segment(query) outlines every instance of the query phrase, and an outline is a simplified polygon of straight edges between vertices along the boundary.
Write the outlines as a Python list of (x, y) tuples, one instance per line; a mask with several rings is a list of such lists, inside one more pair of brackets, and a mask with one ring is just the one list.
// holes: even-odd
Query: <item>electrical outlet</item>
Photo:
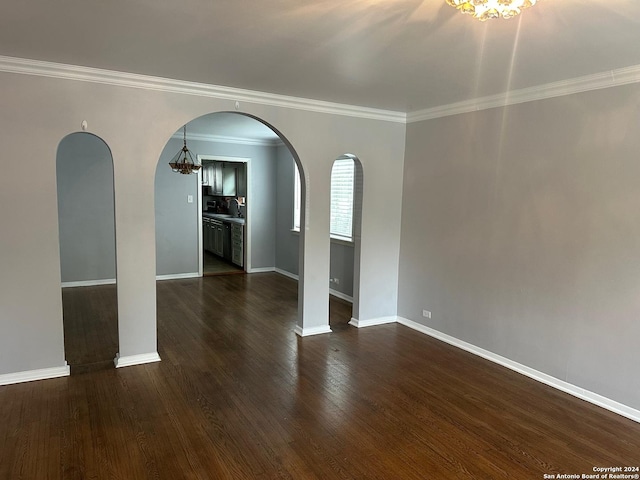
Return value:
[(337, 278), (334, 278), (334, 280), (335, 284), (339, 284), (340, 282), (339, 283), (339, 278), (335, 277)]
[(335, 279), (331, 278), (329, 279), (330, 283), (333, 283), (335, 281), (333, 280)]
[(428, 318), (430, 319), (431, 317), (431, 311), (425, 310), (423, 310), (422, 313), (423, 317)]

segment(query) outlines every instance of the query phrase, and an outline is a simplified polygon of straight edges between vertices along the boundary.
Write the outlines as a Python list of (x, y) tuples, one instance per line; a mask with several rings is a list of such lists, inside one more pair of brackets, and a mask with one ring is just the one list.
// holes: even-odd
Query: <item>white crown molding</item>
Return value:
[[(187, 140), (202, 141), (216, 143), (236, 144), (258, 146), (277, 147), (285, 144), (279, 138), (271, 140), (269, 139), (260, 139), (240, 137), (236, 137), (217, 135), (200, 134), (196, 133), (187, 133)], [(177, 131), (171, 138), (183, 140), (183, 134)]]
[(0, 56), (0, 72), (41, 76), (166, 92), (239, 101), (317, 112), (401, 123), (411, 123), (482, 110), (507, 106), (640, 82), (640, 65), (632, 66), (502, 93), (406, 113), (289, 96), (229, 87), (219, 86), (109, 70), (12, 57)]
[(65, 361), (64, 366), (33, 370), (4, 374), (0, 375), (0, 385), (7, 385), (25, 382), (41, 380), (62, 377), (70, 375), (70, 368)]
[(640, 82), (640, 65), (628, 67), (536, 86), (469, 100), (407, 113), (407, 123), (411, 123), (448, 116), (528, 102), (618, 86)]
[(5, 56), (0, 56), (0, 72), (32, 75), (127, 87), (205, 97), (260, 104), (316, 112), (402, 123), (406, 122), (406, 113), (323, 101), (228, 87), (129, 73), (79, 66)]
[(446, 334), (411, 320), (401, 317), (397, 317), (397, 322), (412, 329), (437, 339), (519, 373), (537, 381), (596, 405), (640, 423), (640, 411), (628, 406), (570, 383), (536, 370), (532, 368)]
[(120, 368), (125, 367), (139, 365), (156, 362), (160, 362), (161, 359), (157, 352), (151, 352), (151, 353), (126, 356), (120, 356), (119, 352), (114, 359), (114, 364), (116, 368)]

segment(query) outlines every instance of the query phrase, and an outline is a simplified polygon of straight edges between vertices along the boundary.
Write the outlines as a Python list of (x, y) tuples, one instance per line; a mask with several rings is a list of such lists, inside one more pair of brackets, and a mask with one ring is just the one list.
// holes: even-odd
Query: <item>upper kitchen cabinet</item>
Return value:
[(237, 188), (237, 171), (236, 166), (232, 163), (224, 163), (222, 170), (222, 195), (229, 196), (236, 196)]
[(202, 174), (202, 186), (210, 186), (211, 184), (211, 173), (210, 173), (212, 165), (209, 163), (204, 163), (203, 161), (201, 170)]
[(209, 184), (212, 189), (212, 195), (220, 196), (225, 195), (223, 188), (223, 164), (220, 162), (213, 162), (212, 166), (213, 178), (213, 182)]
[(240, 197), (246, 197), (247, 193), (246, 176), (246, 169), (247, 163), (237, 163), (236, 184), (237, 186), (236, 195)]
[(223, 196), (223, 170), (221, 162), (203, 162), (202, 167), (202, 186), (206, 186), (211, 187), (210, 195), (216, 195)]
[(220, 196), (246, 196), (247, 189), (246, 182), (246, 164), (241, 162), (229, 162), (207, 161), (202, 164), (202, 186), (206, 186), (210, 187), (209, 195)]

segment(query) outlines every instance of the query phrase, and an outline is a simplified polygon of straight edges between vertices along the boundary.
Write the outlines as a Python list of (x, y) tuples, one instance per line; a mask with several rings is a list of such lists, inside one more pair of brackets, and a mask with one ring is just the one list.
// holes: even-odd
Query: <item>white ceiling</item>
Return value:
[(0, 17), (0, 55), (12, 56), (137, 73), (385, 109), (407, 112), (640, 64), (640, 0), (544, 0), (515, 19), (480, 22), (455, 11), (442, 0), (66, 0), (10, 0), (4, 3)]

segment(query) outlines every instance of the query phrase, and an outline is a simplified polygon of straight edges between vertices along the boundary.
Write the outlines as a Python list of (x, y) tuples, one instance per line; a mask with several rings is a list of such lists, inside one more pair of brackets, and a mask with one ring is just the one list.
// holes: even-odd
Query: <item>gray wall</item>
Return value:
[[(294, 179), (295, 171), (293, 158), (285, 145), (277, 148), (277, 194), (276, 247), (275, 256), (277, 268), (298, 276), (299, 234), (291, 231), (293, 224), (294, 196)], [(332, 283), (330, 288), (348, 296), (353, 296), (354, 250), (354, 246), (332, 241), (330, 247), (330, 278), (339, 278), (339, 284)]]
[(115, 249), (114, 202), (113, 166), (110, 149), (99, 137), (86, 133), (75, 133), (63, 138), (58, 148), (56, 164), (60, 252), (61, 282), (72, 282), (116, 279)]
[[(107, 79), (98, 73), (69, 79), (70, 70), (63, 67), (31, 65), (29, 74), (0, 72), (0, 106), (12, 115), (1, 118), (0, 139), (6, 158), (21, 158), (27, 144), (32, 162), (27, 173), (20, 162), (5, 162), (0, 180), (0, 204), (12, 207), (0, 209), (0, 251), (5, 252), (0, 259), (0, 375), (49, 368), (65, 372), (56, 176), (56, 150), (63, 137), (78, 131), (85, 119), (89, 130), (110, 145), (114, 164), (114, 181), (118, 314), (119, 356), (136, 361), (139, 355), (155, 357), (157, 351), (156, 280), (155, 178), (159, 158), (170, 136), (186, 122), (208, 113), (235, 110), (235, 100), (215, 89), (190, 90), (188, 95), (146, 81), (126, 79), (112, 72)], [(326, 331), (328, 324), (329, 215), (327, 199), (332, 161), (344, 152), (352, 152), (363, 160), (366, 178), (363, 220), (362, 260), (363, 280), (360, 287), (360, 319), (366, 319), (397, 314), (397, 282), (400, 235), (389, 236), (378, 227), (379, 218), (387, 218), (387, 231), (400, 231), (400, 206), (374, 195), (379, 189), (400, 197), (406, 126), (392, 118), (354, 118), (353, 108), (319, 112), (306, 109), (280, 106), (238, 93), (239, 111), (263, 119), (281, 132), (295, 148), (309, 184), (305, 196), (305, 227), (300, 237), (303, 260), (300, 265), (298, 332), (303, 335)], [(389, 253), (383, 257), (378, 254), (383, 248)]]
[[(162, 152), (155, 178), (156, 252), (157, 275), (165, 275), (198, 272), (198, 213), (197, 206), (198, 184), (196, 175), (178, 175), (171, 171), (168, 162), (182, 146), (182, 139), (171, 138)], [(248, 145), (193, 140), (187, 142), (189, 148), (195, 155), (214, 155), (251, 158), (252, 182), (248, 201), (251, 202), (251, 239), (252, 243), (251, 260), (251, 268), (275, 267), (275, 238), (276, 196), (275, 147)], [(194, 204), (187, 203), (187, 195), (194, 195)]]
[[(637, 84), (410, 124), (407, 129), (403, 198), (398, 314), (573, 384), (639, 409), (640, 391), (638, 380), (640, 324), (640, 182), (640, 136), (638, 132), (640, 88)], [(433, 311), (431, 320), (421, 318), (422, 308)]]

